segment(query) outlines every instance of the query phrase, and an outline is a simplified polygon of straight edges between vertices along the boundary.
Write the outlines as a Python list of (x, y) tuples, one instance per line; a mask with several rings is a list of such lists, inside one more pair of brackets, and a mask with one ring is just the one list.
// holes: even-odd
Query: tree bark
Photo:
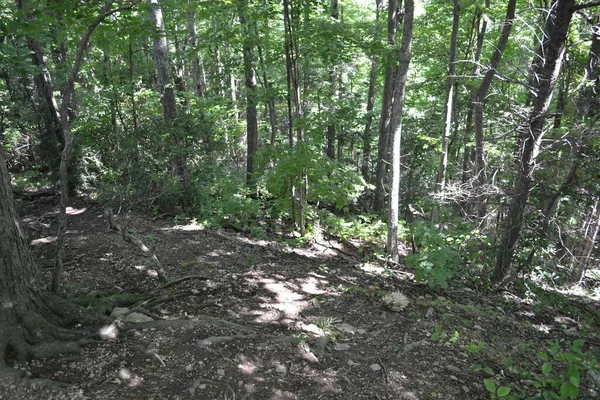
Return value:
[[(389, 159), (390, 125), (391, 119), (391, 110), (393, 99), (393, 93), (394, 77), (397, 71), (396, 60), (396, 51), (389, 51), (386, 57), (386, 72), (383, 93), (378, 145), (376, 172), (375, 193), (373, 207), (374, 211), (381, 213), (385, 207), (385, 184), (387, 172), (387, 167)], [(388, 7), (387, 30), (387, 43), (390, 48), (395, 48), (396, 44), (397, 27), (399, 22), (398, 0), (389, 0)]]
[(240, 0), (238, 10), (240, 23), (242, 27), (244, 35), (243, 44), (243, 53), (246, 93), (246, 115), (247, 137), (247, 156), (246, 183), (250, 189), (255, 189), (255, 183), (253, 177), (255, 170), (255, 157), (258, 150), (258, 127), (257, 104), (257, 85), (256, 70), (254, 58), (254, 48), (253, 31), (248, 23), (246, 15), (248, 11), (248, 0)]
[[(173, 83), (171, 79), (169, 65), (169, 56), (162, 11), (159, 0), (149, 0), (151, 7), (151, 19), (156, 29), (158, 34), (153, 40), (154, 54), (163, 114), (165, 120), (172, 123), (176, 120), (178, 114)], [(184, 193), (184, 203), (188, 201), (191, 190), (191, 183), (185, 150), (183, 148), (183, 141), (176, 132), (174, 135), (174, 142), (177, 154), (175, 154), (173, 162), (175, 166), (177, 173), (181, 179)]]
[(527, 120), (520, 129), (518, 148), (519, 157), (517, 161), (518, 169), (508, 214), (504, 224), (501, 242), (492, 276), (492, 281), (501, 285), (511, 278), (510, 273), (511, 263), (517, 246), (532, 185), (536, 158), (540, 149), (544, 125), (548, 117), (548, 112), (553, 93), (563, 62), (566, 47), (565, 45), (572, 16), (572, 9), (575, 0), (554, 0), (551, 5), (544, 29), (543, 40), (538, 55), (541, 62), (533, 67), (533, 74), (538, 78), (533, 81), (533, 90), (535, 94), (532, 107)]
[(401, 147), (402, 117), (405, 95), (405, 91), (411, 56), (411, 47), (413, 27), (414, 5), (413, 0), (405, 0), (403, 23), (403, 31), (398, 70), (394, 80), (394, 95), (391, 120), (392, 146), (390, 178), (390, 190), (388, 210), (388, 223), (387, 254), (392, 260), (397, 262), (399, 258), (398, 249), (398, 226), (399, 204), (400, 164)]
[[(362, 139), (362, 157), (361, 172), (365, 182), (370, 182), (370, 169), (371, 147), (371, 132), (373, 117), (373, 113), (375, 101), (375, 89), (379, 64), (376, 56), (373, 56), (371, 63), (371, 68), (369, 76), (369, 84), (366, 109), (365, 126)], [(376, 0), (376, 9), (375, 22), (377, 26), (374, 40), (379, 40), (379, 16), (382, 10), (382, 0)]]
[(443, 193), (446, 184), (448, 159), (448, 150), (451, 133), (454, 93), (454, 80), (456, 72), (455, 62), (458, 43), (458, 34), (460, 18), (460, 4), (459, 0), (453, 0), (453, 19), (451, 36), (450, 41), (450, 52), (449, 57), (448, 72), (446, 80), (445, 95), (444, 118), (444, 130), (442, 136), (442, 150), (436, 188), (437, 191)]
[[(337, 81), (336, 64), (335, 61), (330, 73), (330, 93), (328, 101), (329, 105), (329, 123), (327, 127), (327, 139), (326, 154), (331, 160), (335, 160), (335, 153), (336, 125), (334, 121), (336, 112), (334, 104), (337, 92)], [(339, 15), (338, 0), (331, 0), (330, 5), (330, 16), (334, 21), (338, 21)]]
[(483, 193), (487, 182), (487, 178), (485, 161), (484, 138), (484, 112), (485, 100), (497, 71), (511, 32), (515, 16), (516, 0), (509, 0), (505, 18), (501, 35), (496, 46), (490, 62), (489, 68), (486, 72), (478, 88), (473, 95), (475, 138), (475, 160), (476, 194), (477, 198), (476, 205), (477, 213), (480, 223), (484, 226), (486, 225), (484, 219), (487, 213), (487, 196)]
[[(0, 381), (6, 378), (18, 378), (20, 374), (12, 368), (7, 368), (8, 356), (12, 357), (18, 361), (23, 361), (40, 355), (38, 345), (42, 342), (60, 340), (73, 340), (80, 336), (60, 327), (79, 322), (88, 324), (100, 321), (84, 313), (83, 310), (42, 289), (38, 270), (28, 246), (24, 232), (20, 226), (14, 206), (12, 190), (4, 156), (0, 149), (0, 304), (4, 305), (0, 309)], [(65, 345), (64, 349), (78, 350), (76, 345)]]

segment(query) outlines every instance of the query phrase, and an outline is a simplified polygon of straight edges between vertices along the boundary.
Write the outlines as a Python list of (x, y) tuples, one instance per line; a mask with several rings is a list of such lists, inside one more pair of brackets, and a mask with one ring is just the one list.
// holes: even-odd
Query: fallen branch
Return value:
[(131, 234), (127, 231), (123, 229), (117, 221), (116, 217), (110, 207), (105, 207), (104, 213), (107, 218), (109, 229), (114, 230), (120, 232), (124, 241), (135, 244), (144, 254), (151, 259), (157, 268), (158, 277), (160, 281), (165, 282), (167, 281), (166, 277), (163, 270), (160, 262), (156, 256), (142, 241)]

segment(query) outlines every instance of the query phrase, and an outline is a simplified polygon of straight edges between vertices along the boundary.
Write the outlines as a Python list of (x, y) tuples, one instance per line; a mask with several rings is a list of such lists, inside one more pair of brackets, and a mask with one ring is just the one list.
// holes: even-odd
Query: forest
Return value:
[(591, 0), (0, 0), (0, 399), (68, 398), (347, 399), (371, 398), (442, 399), (591, 399), (600, 397), (600, 3)]

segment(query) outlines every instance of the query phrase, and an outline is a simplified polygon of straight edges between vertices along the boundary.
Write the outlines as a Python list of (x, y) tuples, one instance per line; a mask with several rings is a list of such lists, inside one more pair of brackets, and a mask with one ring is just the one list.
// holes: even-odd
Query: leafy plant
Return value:
[(495, 382), (490, 379), (484, 379), (484, 384), (486, 388), (490, 394), (490, 399), (502, 398), (506, 397), (510, 394), (511, 390), (511, 388), (506, 386), (502, 386), (498, 387), (496, 386)]
[(585, 341), (581, 339), (574, 340), (573, 342), (567, 342), (565, 349), (556, 338), (553, 342), (549, 341), (550, 346), (549, 353), (539, 351), (538, 356), (543, 362), (541, 369), (541, 373), (531, 374), (532, 379), (527, 379), (525, 382), (530, 385), (538, 391), (538, 398), (545, 399), (574, 399), (578, 398), (582, 380), (588, 372), (599, 372), (599, 363), (592, 354), (587, 353), (582, 350)]
[[(444, 341), (448, 338), (448, 334), (444, 331), (442, 331), (442, 326), (440, 325), (436, 325), (434, 329), (434, 333), (432, 333), (431, 338), (432, 341), (440, 341), (440, 342)], [(458, 331), (455, 331), (453, 336), (448, 339), (447, 342), (452, 343), (454, 343), (458, 341), (460, 336)]]

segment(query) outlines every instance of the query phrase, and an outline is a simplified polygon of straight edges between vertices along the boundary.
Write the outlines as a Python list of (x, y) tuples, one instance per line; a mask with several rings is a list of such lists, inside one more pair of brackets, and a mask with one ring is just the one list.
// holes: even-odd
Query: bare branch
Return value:
[(580, 10), (594, 7), (599, 6), (600, 6), (600, 1), (595, 1), (597, 2), (592, 2), (573, 6), (570, 11), (573, 13)]

